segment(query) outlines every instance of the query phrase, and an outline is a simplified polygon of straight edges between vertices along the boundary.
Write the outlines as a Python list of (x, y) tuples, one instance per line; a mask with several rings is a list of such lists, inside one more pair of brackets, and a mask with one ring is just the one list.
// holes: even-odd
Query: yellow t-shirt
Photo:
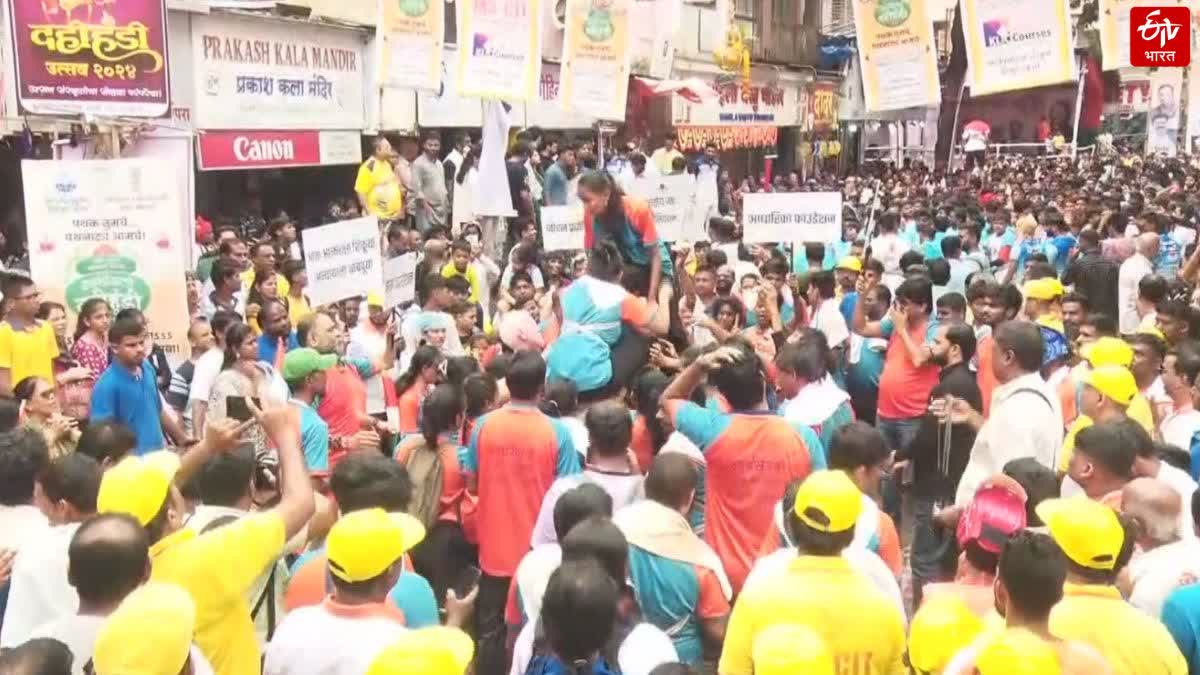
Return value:
[(469, 282), (471, 290), (469, 298), (469, 302), (474, 303), (479, 303), (479, 294), (480, 284), (477, 272), (475, 267), (469, 264), (466, 272), (459, 272), (452, 261), (445, 263), (441, 271), (441, 275), (448, 279), (456, 276), (460, 276), (464, 278)]
[(1123, 600), (1118, 590), (1112, 586), (1068, 584), (1064, 585), (1064, 597), (1053, 609), (1050, 616), (1050, 630), (1057, 638), (1085, 643), (1100, 652), (1115, 672), (1124, 675), (1186, 675), (1188, 671), (1187, 663), (1170, 634), (1161, 622), (1135, 608)]
[(252, 675), (260, 672), (260, 652), (246, 596), (261, 574), (284, 553), (285, 529), (283, 519), (272, 511), (244, 517), (224, 526), (200, 535), (189, 529), (184, 529), (167, 536), (151, 547), (151, 579), (180, 585), (190, 593), (196, 606), (195, 643), (212, 665), (217, 675)]
[(42, 322), (32, 330), (16, 330), (8, 321), (1, 321), (0, 326), (0, 368), (10, 369), (10, 386), (14, 387), (26, 377), (39, 376), (54, 385), (53, 360), (60, 354), (52, 325), (47, 322)]
[(294, 296), (288, 296), (288, 303), (289, 318), (293, 328), (305, 317), (312, 313), (311, 307), (307, 297), (302, 294), (298, 298)]
[(391, 219), (403, 215), (403, 189), (394, 171), (389, 162), (372, 157), (362, 164), (358, 172), (354, 187), (356, 194), (365, 195), (368, 212), (381, 218)]
[[(285, 277), (281, 274), (276, 273), (276, 278), (277, 292), (280, 297), (286, 296), (290, 289), (290, 284)], [(240, 274), (244, 290), (248, 293), (252, 286), (255, 278), (255, 272), (252, 268)]]
[[(1065, 436), (1059, 460), (1058, 471), (1066, 474), (1073, 453), (1077, 434), (1084, 429), (1093, 425), (1093, 421), (1090, 417), (1080, 414), (1072, 423)], [(1154, 433), (1154, 426), (1153, 417), (1149, 403), (1145, 396), (1140, 393), (1135, 396), (1127, 410), (1126, 415), (1140, 424), (1152, 437)]]
[(840, 557), (799, 556), (783, 573), (758, 580), (744, 588), (732, 611), (718, 670), (723, 675), (753, 675), (752, 645), (759, 631), (778, 624), (799, 624), (816, 631), (824, 640), (833, 655), (837, 672), (870, 675), (904, 675), (905, 630), (899, 608)]

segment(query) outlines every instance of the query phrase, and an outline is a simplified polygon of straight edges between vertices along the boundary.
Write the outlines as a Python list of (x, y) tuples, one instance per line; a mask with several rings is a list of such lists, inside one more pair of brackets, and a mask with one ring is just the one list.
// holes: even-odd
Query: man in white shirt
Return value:
[(1192, 392), (1197, 378), (1200, 374), (1200, 351), (1185, 343), (1169, 351), (1163, 363), (1162, 381), (1164, 390), (1171, 401), (1173, 409), (1160, 422), (1160, 431), (1164, 442), (1190, 452), (1193, 437), (1200, 429), (1200, 412), (1194, 408)]
[(1193, 495), (1197, 489), (1197, 482), (1192, 479), (1189, 473), (1164, 462), (1159, 456), (1153, 440), (1140, 424), (1130, 419), (1125, 419), (1120, 422), (1128, 439), (1133, 443), (1136, 454), (1132, 471), (1135, 476), (1153, 479), (1167, 486), (1178, 495), (1180, 504), (1185, 506), (1178, 511), (1178, 534), (1185, 539), (1195, 539), (1193, 522), (1190, 507)]
[(1028, 321), (1009, 321), (996, 327), (993, 337), (992, 367), (998, 384), (993, 392), (990, 414), (986, 420), (963, 399), (951, 399), (937, 414), (948, 417), (953, 424), (968, 423), (978, 430), (969, 461), (958, 486), (955, 503), (963, 507), (971, 501), (983, 481), (1001, 472), (1009, 461), (1025, 457), (1033, 457), (1046, 467), (1055, 468), (1063, 437), (1062, 416), (1058, 396), (1040, 376), (1039, 370), (1042, 364), (1042, 339), (1038, 326)]
[[(353, 358), (360, 358), (372, 362), (378, 362), (382, 359), (387, 347), (387, 326), (390, 315), (384, 307), (385, 302), (381, 293), (373, 292), (368, 294), (366, 302), (368, 317), (367, 323), (360, 321), (350, 332), (347, 356)], [(366, 380), (367, 398), (367, 413), (371, 415), (382, 415), (385, 411), (384, 380), (382, 374), (375, 374)]]
[(1119, 329), (1122, 334), (1131, 334), (1137, 331), (1140, 320), (1137, 309), (1138, 286), (1143, 277), (1153, 273), (1152, 261), (1156, 258), (1160, 242), (1158, 236), (1152, 233), (1144, 233), (1135, 238), (1135, 253), (1120, 265), (1118, 277), (1118, 295)]
[(206, 352), (195, 362), (193, 377), (189, 393), (187, 409), (190, 413), (194, 438), (202, 438), (206, 421), (208, 404), (214, 382), (222, 369), (224, 358), (225, 334), (229, 326), (242, 321), (241, 317), (233, 312), (219, 311), (211, 317), (210, 323), (214, 340), (214, 347)]
[[(48, 453), (46, 445), (40, 434), (30, 431), (16, 430), (0, 434), (0, 474), (5, 477), (3, 491), (0, 491), (0, 560), (15, 554), (19, 557), (20, 552), (27, 543), (40, 537), (49, 529), (49, 520), (34, 503), (36, 477), (44, 470), (48, 463)], [(20, 644), (15, 641), (8, 646)]]
[(75, 613), (79, 604), (77, 593), (68, 582), (68, 547), (80, 523), (94, 515), (101, 474), (100, 465), (90, 457), (76, 452), (56, 459), (39, 475), (40, 499), (49, 518), (50, 527), (27, 540), (14, 561), (9, 597), (0, 632), (0, 647), (16, 646), (32, 637), (33, 630), (43, 623)]
[(850, 333), (845, 319), (839, 308), (839, 304), (836, 295), (836, 281), (833, 271), (823, 270), (811, 274), (809, 278), (808, 298), (811, 305), (817, 307), (810, 321), (810, 327), (823, 333), (830, 349), (835, 352), (846, 347), (849, 341)]
[(1117, 584), (1132, 605), (1157, 618), (1168, 595), (1181, 585), (1181, 579), (1188, 577), (1200, 577), (1200, 542), (1194, 535), (1181, 537), (1177, 527), (1182, 513), (1190, 510), (1190, 503), (1185, 507), (1174, 490), (1164, 483), (1150, 478), (1138, 478), (1126, 485), (1122, 492), (1122, 513), (1137, 522), (1137, 544), (1142, 550), (1119, 575)]

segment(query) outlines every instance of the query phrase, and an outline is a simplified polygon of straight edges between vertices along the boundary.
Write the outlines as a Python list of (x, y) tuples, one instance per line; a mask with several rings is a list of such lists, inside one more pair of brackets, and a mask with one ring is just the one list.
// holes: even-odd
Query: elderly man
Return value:
[(1168, 485), (1154, 478), (1138, 478), (1127, 484), (1122, 492), (1122, 512), (1135, 522), (1137, 534), (1136, 542), (1143, 552), (1134, 558), (1118, 577), (1117, 584), (1130, 603), (1154, 617), (1160, 616), (1164, 602), (1186, 577), (1200, 578), (1200, 541), (1193, 537), (1182, 537), (1179, 528), (1180, 516), (1185, 507), (1177, 492)]
[(1135, 238), (1135, 253), (1121, 264), (1118, 276), (1118, 294), (1119, 328), (1122, 334), (1132, 334), (1137, 330), (1140, 320), (1137, 310), (1138, 287), (1141, 280), (1154, 272), (1152, 261), (1157, 257), (1160, 243), (1158, 236), (1153, 233), (1144, 233)]

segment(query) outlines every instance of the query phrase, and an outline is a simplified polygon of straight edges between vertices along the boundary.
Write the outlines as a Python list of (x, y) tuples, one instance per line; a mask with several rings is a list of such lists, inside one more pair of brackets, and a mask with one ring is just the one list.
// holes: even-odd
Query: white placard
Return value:
[(577, 206), (550, 206), (541, 208), (541, 219), (543, 246), (546, 251), (563, 250), (578, 250), (584, 248), (585, 234), (582, 209)]
[(654, 214), (656, 229), (660, 240), (665, 241), (693, 240), (694, 234), (697, 229), (691, 221), (705, 214), (695, 212), (697, 184), (694, 178), (688, 174), (655, 177), (648, 181), (633, 181), (630, 186), (630, 194), (646, 201)]
[(309, 283), (307, 293), (313, 305), (323, 305), (383, 289), (381, 260), (377, 217), (368, 216), (304, 230), (301, 235)]
[(386, 309), (391, 309), (415, 299), (415, 273), (417, 265), (417, 256), (415, 251), (384, 260), (383, 269)]
[(842, 233), (842, 195), (838, 192), (801, 192), (797, 193), (752, 193), (744, 196), (743, 207), (743, 241), (747, 243), (770, 242), (832, 242), (840, 240)]
[(191, 16), (195, 87), (194, 123), (198, 129), (260, 129), (283, 130), (310, 129), (362, 129), (364, 125), (363, 41), (355, 31), (306, 24), (212, 14)]
[(161, 159), (142, 158), (110, 160), (26, 160), (22, 162), (24, 196), (31, 271), (46, 299), (65, 304), (71, 322), (84, 302), (93, 297), (105, 298), (115, 312), (129, 307), (144, 311), (153, 327), (153, 337), (172, 361), (185, 359), (190, 352), (187, 336), (186, 287), (183, 272), (189, 265), (183, 239), (178, 171), (186, 171), (179, 163)]

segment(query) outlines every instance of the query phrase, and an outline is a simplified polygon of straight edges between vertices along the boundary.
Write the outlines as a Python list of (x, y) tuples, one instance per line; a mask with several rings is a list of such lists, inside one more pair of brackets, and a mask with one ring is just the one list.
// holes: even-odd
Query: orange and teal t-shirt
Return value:
[(649, 267), (651, 254), (657, 252), (662, 262), (662, 274), (664, 279), (669, 278), (673, 271), (672, 259), (665, 243), (660, 240), (653, 213), (648, 204), (642, 200), (624, 196), (622, 213), (617, 217), (601, 216), (598, 220), (585, 211), (584, 216), (585, 239), (584, 246), (589, 250), (598, 239), (608, 239), (615, 243), (626, 261), (638, 267)]
[(479, 558), (482, 571), (492, 577), (513, 577), (523, 555), (529, 550), (531, 537), (544, 497), (557, 478), (582, 472), (582, 464), (567, 427), (559, 420), (545, 415), (531, 404), (511, 403), (478, 419), (472, 431), (463, 460), (463, 470), (477, 478)]
[[(878, 397), (878, 416), (888, 420), (910, 419), (923, 416), (926, 412), (932, 390), (939, 382), (939, 368), (931, 362), (919, 367), (913, 365), (901, 338), (894, 333), (891, 322), (885, 318), (883, 323), (884, 337), (889, 339), (885, 357), (884, 368), (880, 379)], [(936, 322), (930, 320), (923, 324), (913, 324), (907, 329), (911, 338), (921, 343), (931, 342), (936, 331)]]
[(764, 538), (774, 526), (773, 519), (774, 508), (791, 481), (805, 478), (813, 469), (824, 468), (824, 458), (820, 451), (813, 452), (812, 443), (819, 443), (810, 428), (798, 429), (780, 416), (767, 412), (723, 413), (681, 400), (667, 401), (666, 407), (674, 426), (704, 453), (707, 466), (707, 495), (705, 509), (705, 539), (721, 559), (735, 593), (740, 589), (749, 573)]

